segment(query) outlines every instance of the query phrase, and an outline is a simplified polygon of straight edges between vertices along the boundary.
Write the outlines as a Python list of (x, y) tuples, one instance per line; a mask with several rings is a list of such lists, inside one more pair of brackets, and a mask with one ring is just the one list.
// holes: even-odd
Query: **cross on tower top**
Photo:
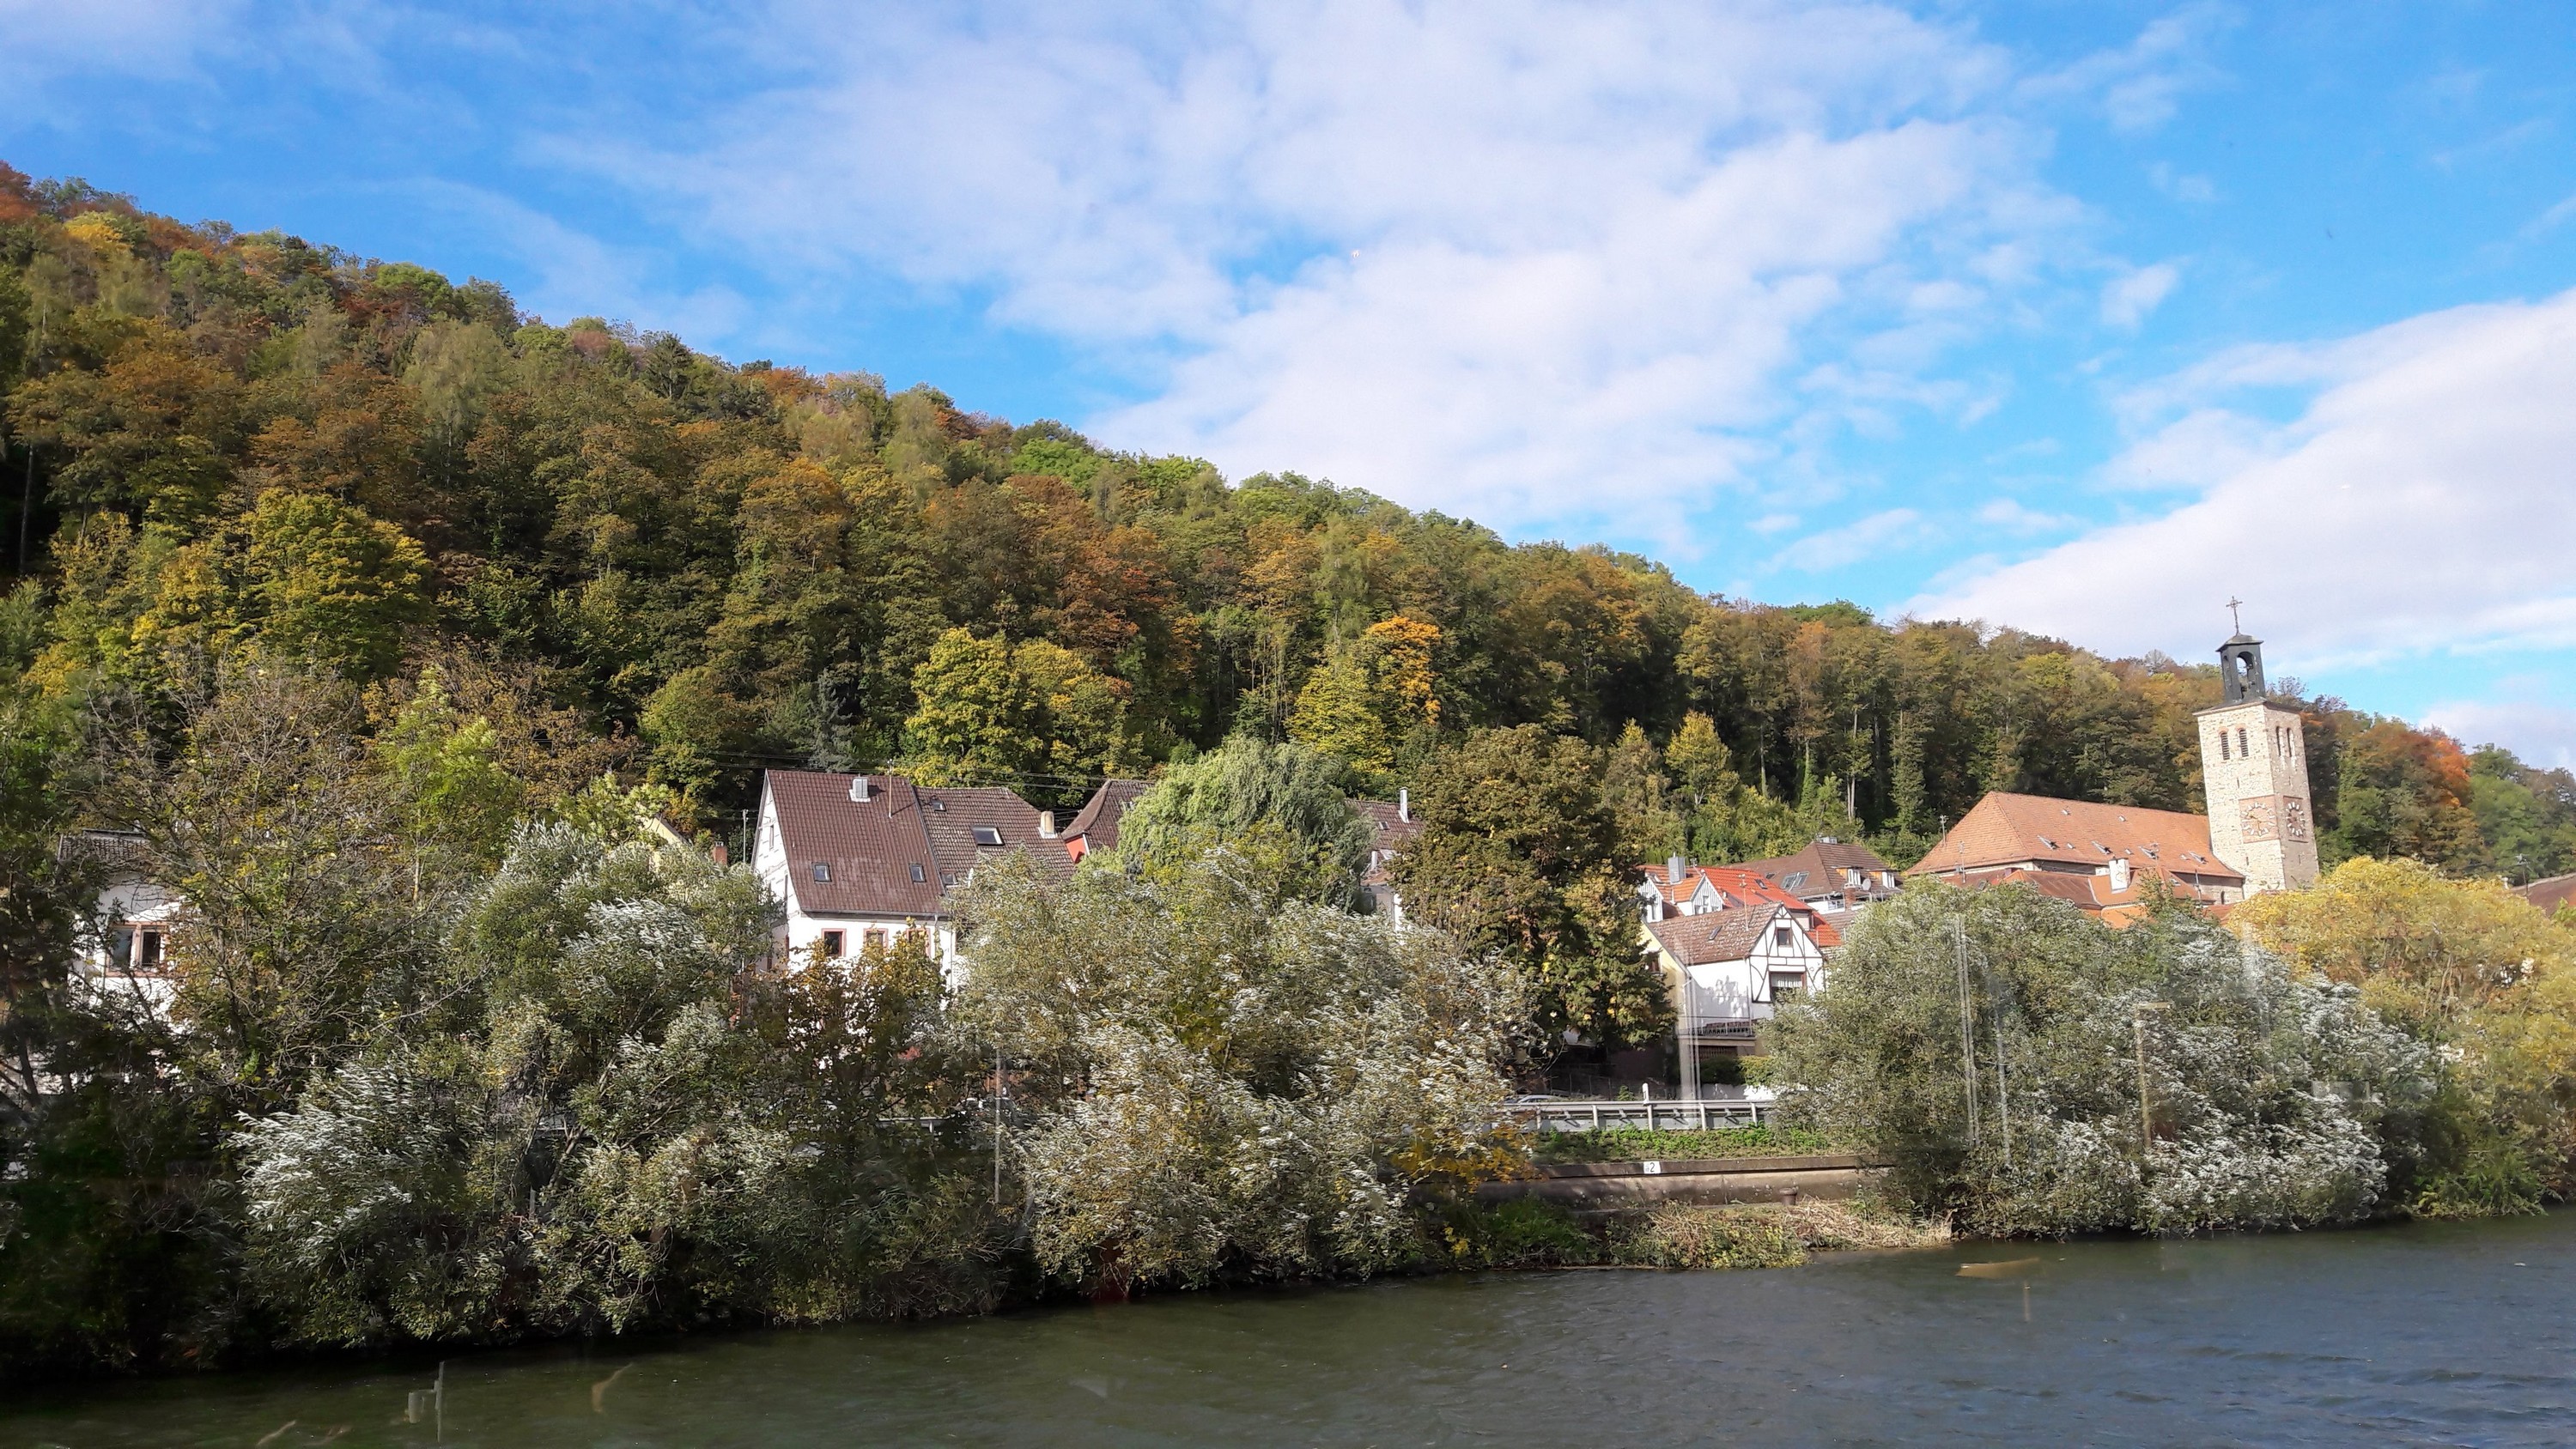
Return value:
[(2226, 603), (2231, 613), (2231, 621), (2234, 633), (2241, 635), (2243, 632), (2239, 610), (2243, 601), (2232, 596)]

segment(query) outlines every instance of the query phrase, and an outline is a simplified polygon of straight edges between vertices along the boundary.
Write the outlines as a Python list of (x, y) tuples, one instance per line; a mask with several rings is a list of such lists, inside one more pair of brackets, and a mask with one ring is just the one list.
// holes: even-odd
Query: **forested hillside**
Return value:
[[(1881, 621), (1846, 603), (1783, 608), (1700, 596), (1651, 560), (1597, 547), (1507, 543), (1482, 527), (1284, 472), (1228, 481), (1197, 459), (1119, 454), (1050, 421), (1013, 426), (920, 386), (705, 356), (678, 338), (584, 317), (558, 326), (522, 314), (502, 287), (217, 223), (183, 224), (77, 182), (36, 183), (0, 165), (0, 388), (5, 388), (6, 560), (19, 580), (0, 619), (0, 672), (21, 695), (72, 705), (105, 690), (147, 698), (191, 665), (250, 644), (315, 661), (374, 691), (379, 720), (413, 697), (424, 664), (514, 759), (624, 768), (677, 790), (705, 826), (730, 833), (759, 764), (901, 763), (930, 777), (1010, 782), (1043, 802), (1074, 802), (1104, 772), (1140, 772), (1238, 733), (1301, 738), (1349, 761), (1353, 788), (1391, 791), (1476, 727), (1531, 725), (1588, 742), (1634, 853), (1770, 851), (1819, 833), (1867, 834), (1902, 855), (1995, 787), (2197, 809), (2193, 710), (2216, 699), (2213, 670), (2160, 657), (2109, 661), (2063, 642), (1968, 622)], [(2451, 870), (2528, 878), (2576, 867), (2576, 778), (2314, 699), (2312, 757), (2328, 856), (2414, 854)], [(2178, 617), (2172, 647), (2195, 656), (2222, 631)]]

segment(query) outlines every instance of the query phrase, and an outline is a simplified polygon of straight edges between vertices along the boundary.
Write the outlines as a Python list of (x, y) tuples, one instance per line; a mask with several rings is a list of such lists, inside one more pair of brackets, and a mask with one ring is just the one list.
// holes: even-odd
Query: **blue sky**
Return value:
[(0, 160), (133, 193), (147, 205), (500, 280), (547, 318), (607, 314), (723, 354), (935, 383), (971, 409), (1073, 422), (1109, 446), (1207, 455), (1233, 475), (1290, 468), (1490, 523), (1514, 538), (1603, 539), (1661, 556), (1696, 586), (1778, 602), (1829, 598), (2043, 629), (2107, 651), (2204, 655), (2240, 595), (2278, 673), (2555, 764), (2576, 756), (2576, 7), (2491, 4), (1438, 4), (828, 6), (389, 6), (249, 0), (0, 1)]

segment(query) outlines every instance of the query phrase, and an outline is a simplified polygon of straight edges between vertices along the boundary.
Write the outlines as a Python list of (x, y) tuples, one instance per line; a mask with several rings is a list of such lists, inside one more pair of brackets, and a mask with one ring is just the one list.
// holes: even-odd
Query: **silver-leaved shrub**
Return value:
[(1897, 1191), (1920, 1211), (1950, 1213), (1975, 1232), (2048, 1235), (2111, 1230), (2182, 1233), (2238, 1228), (2288, 1228), (2355, 1221), (2389, 1208), (2395, 1181), (2414, 1170), (2440, 1070), (2429, 1049), (2375, 1016), (2351, 989), (2298, 973), (2193, 911), (2170, 905), (2119, 931), (2020, 886), (1970, 892), (1930, 883), (1873, 909), (1853, 930), (1823, 992), (1783, 1013), (1772, 1028), (1790, 1115), (1883, 1153)]
[(1003, 866), (979, 872), (971, 905), (970, 970), (946, 1023), (953, 1057), (1000, 1050), (1015, 1106), (1008, 1149), (1039, 1264), (1056, 1277), (1111, 1294), (1146, 1285), (1369, 1272), (1412, 1253), (1417, 1193), (1503, 1170), (1518, 1148), (1493, 1110), (1524, 1011), (1505, 968), (1465, 957), (1445, 935), (1287, 898), (1246, 858), (1218, 849), (1188, 868), (1145, 877), (1095, 870), (1058, 885)]

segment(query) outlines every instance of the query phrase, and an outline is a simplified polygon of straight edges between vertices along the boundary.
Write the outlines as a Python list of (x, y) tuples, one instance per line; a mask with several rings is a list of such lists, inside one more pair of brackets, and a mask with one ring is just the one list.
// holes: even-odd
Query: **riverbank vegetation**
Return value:
[(2398, 1213), (2465, 1214), (2526, 1211), (2567, 1194), (2576, 1119), (2576, 922), (2549, 919), (2493, 882), (2449, 880), (2419, 864), (2353, 860), (2312, 891), (2262, 897), (2235, 910), (2230, 929), (2175, 901), (2121, 932), (2020, 888), (1967, 892), (1920, 886), (1870, 912), (1852, 930), (1829, 991), (1782, 1013), (1773, 1028), (1789, 1119), (1856, 1143), (1891, 1162), (1890, 1191), (1917, 1211), (1951, 1213), (1964, 1230), (1997, 1235), (2311, 1227)]
[(1514, 1198), (1489, 1206), (1461, 1205), (1446, 1212), (1441, 1230), (1448, 1263), (1456, 1268), (1501, 1269), (1604, 1267), (1679, 1270), (1713, 1270), (1796, 1266), (1816, 1253), (1893, 1250), (1937, 1246), (1952, 1240), (1947, 1223), (1918, 1218), (1873, 1196), (1850, 1200), (1716, 1205), (1667, 1202), (1644, 1208), (1578, 1214), (1535, 1198)]
[[(1343, 893), (1277, 823), (1241, 851), (1166, 831), (1152, 860), (1083, 870), (1069, 881), (1002, 863), (980, 872), (961, 905), (975, 947), (962, 980), (945, 985), (923, 937), (872, 941), (853, 959), (778, 960), (770, 941), (779, 908), (751, 872), (651, 830), (664, 795), (600, 782), (557, 791), (506, 776), (488, 730), (456, 723), (447, 690), (415, 692), (370, 744), (357, 725), (368, 701), (337, 677), (253, 654), (174, 694), (176, 716), (103, 711), (93, 748), (119, 833), (75, 839), (66, 872), (104, 845), (118, 866), (185, 889), (195, 915), (170, 941), (170, 998), (121, 977), (19, 980), (6, 1017), (11, 1176), (0, 1186), (0, 1358), (14, 1371), (235, 1362), (269, 1352), (974, 1312), (1046, 1296), (1372, 1274), (1432, 1262), (1432, 1210), (1524, 1161), (1524, 1142), (1491, 1111), (1532, 1039), (1517, 974), (1497, 959), (1309, 897)], [(474, 801), (519, 788), (496, 840)]]
[(1541, 1133), (1533, 1140), (1532, 1155), (1538, 1162), (1581, 1162), (1811, 1155), (1843, 1150), (1825, 1133), (1809, 1129), (1764, 1125), (1710, 1130), (1620, 1127)]

